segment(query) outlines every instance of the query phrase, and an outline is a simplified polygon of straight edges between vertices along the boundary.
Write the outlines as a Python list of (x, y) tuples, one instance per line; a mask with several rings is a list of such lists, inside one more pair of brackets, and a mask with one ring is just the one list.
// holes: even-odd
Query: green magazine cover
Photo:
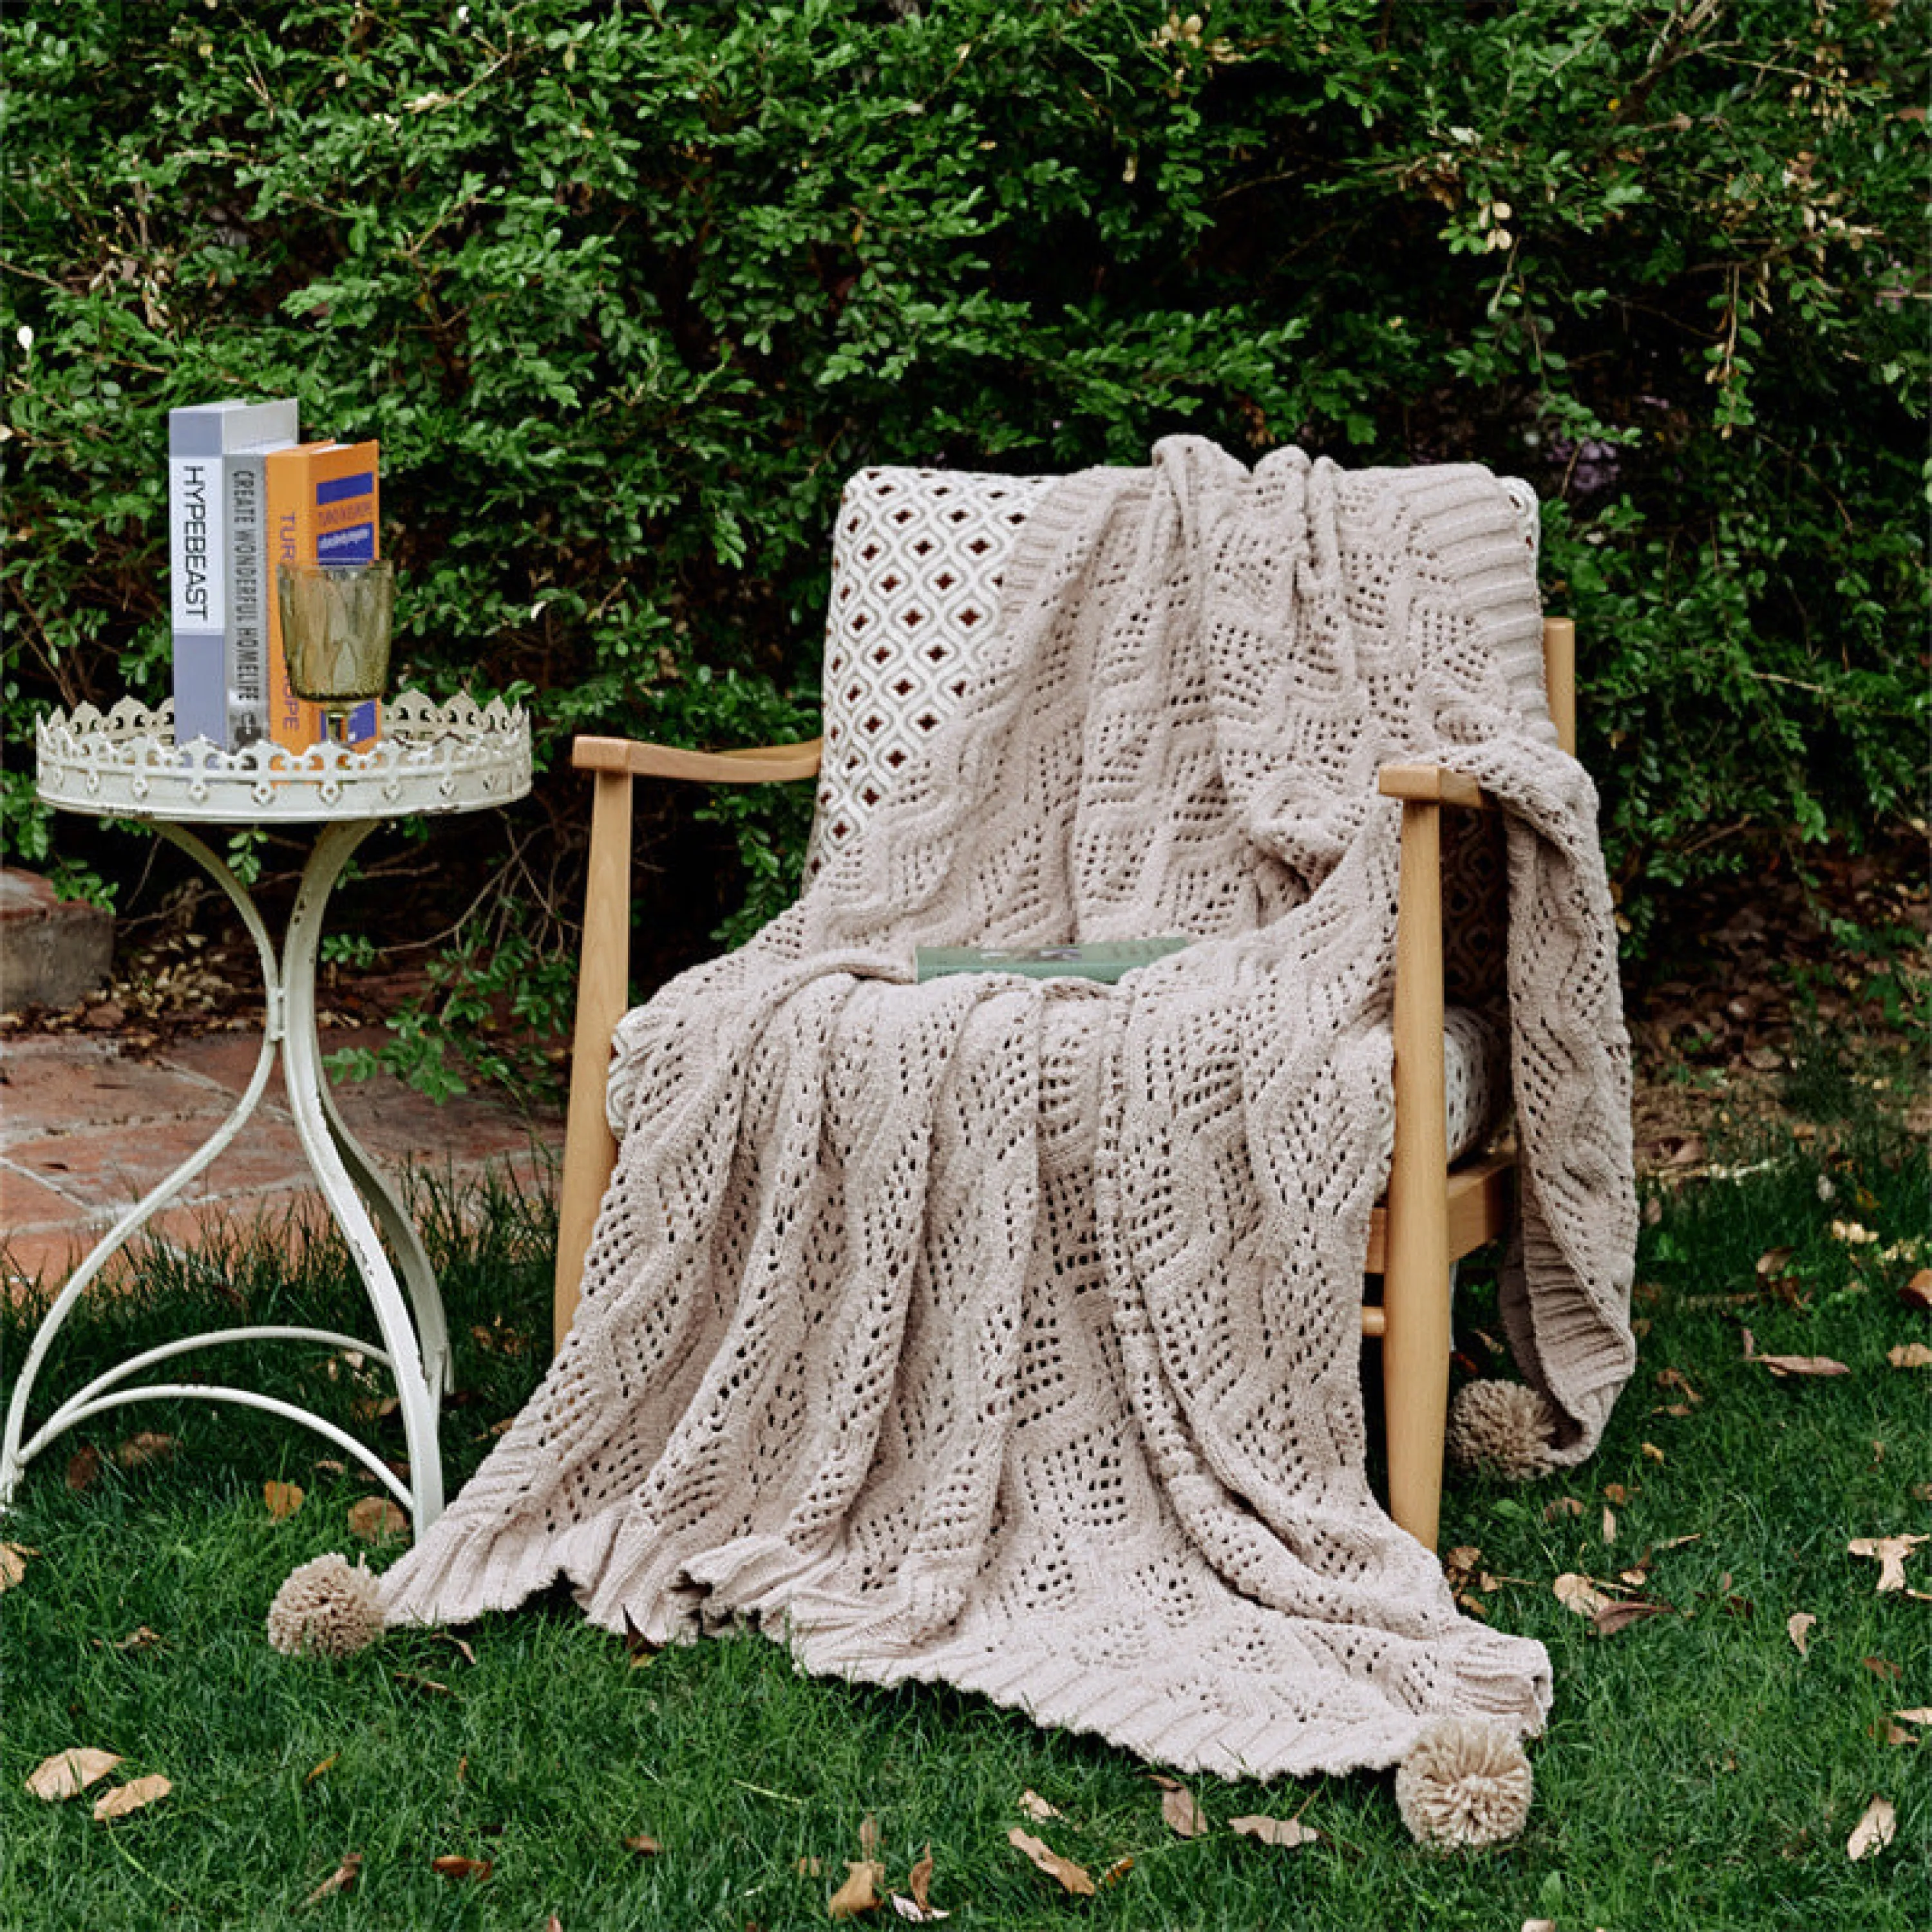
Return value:
[(920, 947), (915, 952), (916, 977), (920, 982), (964, 973), (1006, 973), (1031, 977), (1078, 976), (1113, 983), (1127, 972), (1184, 947), (1190, 942), (1184, 937), (1170, 936), (1140, 940), (1073, 943), (1032, 947)]

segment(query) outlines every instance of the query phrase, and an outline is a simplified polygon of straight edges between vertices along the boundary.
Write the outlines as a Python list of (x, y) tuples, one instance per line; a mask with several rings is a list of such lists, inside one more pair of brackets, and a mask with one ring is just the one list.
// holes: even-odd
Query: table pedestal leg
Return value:
[[(448, 1348), (442, 1311), (428, 1258), (414, 1226), (341, 1120), (322, 1081), (316, 1030), (314, 982), (322, 921), (328, 896), (350, 857), (376, 821), (332, 823), (322, 833), (304, 871), (283, 950), (288, 1027), (283, 1044), (285, 1084), (298, 1134), (368, 1293), (396, 1380), (408, 1450), (416, 1527), (418, 1535), (440, 1514), (443, 1503), (437, 1430), (438, 1399), (448, 1373)], [(416, 1323), (365, 1207), (365, 1195), (401, 1256)]]
[[(442, 1511), (443, 1496), (438, 1434), (438, 1395), (451, 1384), (447, 1328), (433, 1270), (419, 1235), (391, 1189), (348, 1130), (322, 1078), (316, 1023), (314, 976), (326, 904), (350, 856), (379, 820), (333, 822), (322, 833), (306, 864), (280, 957), (256, 909), (227, 866), (202, 840), (177, 825), (158, 822), (155, 830), (194, 860), (229, 898), (256, 943), (263, 975), (266, 1007), (262, 1048), (248, 1087), (230, 1114), (196, 1154), (123, 1215), (74, 1274), (41, 1320), (12, 1395), (0, 1442), (0, 1509), (4, 1508), (28, 1462), (80, 1420), (121, 1404), (172, 1396), (233, 1401), (302, 1422), (357, 1458), (410, 1508), (418, 1536)], [(230, 1144), (258, 1107), (278, 1050), (298, 1138), (362, 1278), (383, 1339), (380, 1348), (334, 1332), (281, 1326), (225, 1329), (153, 1348), (99, 1376), (61, 1405), (28, 1440), (24, 1430), (33, 1387), (50, 1347), (74, 1306), (113, 1255)], [(194, 1350), (243, 1340), (296, 1340), (364, 1352), (387, 1365), (395, 1380), (404, 1426), (410, 1478), (405, 1487), (373, 1451), (310, 1412), (254, 1392), (202, 1384), (124, 1384), (148, 1366)], [(394, 1247), (406, 1286), (407, 1302), (370, 1220), (370, 1208)]]

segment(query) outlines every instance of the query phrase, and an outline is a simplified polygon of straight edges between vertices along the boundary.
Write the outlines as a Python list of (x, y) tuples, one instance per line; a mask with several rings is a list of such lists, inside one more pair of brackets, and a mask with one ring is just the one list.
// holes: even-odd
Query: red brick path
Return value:
[[(75, 1034), (0, 1038), (0, 1264), (8, 1293), (39, 1278), (57, 1283), (124, 1210), (176, 1168), (218, 1129), (252, 1078), (260, 1042), (254, 1034), (232, 1033), (183, 1041), (144, 1060), (126, 1057), (113, 1041)], [(550, 1114), (530, 1121), (496, 1100), (472, 1094), (438, 1106), (386, 1076), (334, 1090), (350, 1130), (392, 1178), (410, 1166), (463, 1186), (493, 1167), (534, 1186), (561, 1156), (561, 1118)], [(190, 1244), (219, 1221), (284, 1228), (292, 1215), (322, 1216), (276, 1070), (260, 1107), (236, 1138), (149, 1226), (161, 1240)], [(383, 1034), (332, 1032), (326, 1048), (378, 1044)]]

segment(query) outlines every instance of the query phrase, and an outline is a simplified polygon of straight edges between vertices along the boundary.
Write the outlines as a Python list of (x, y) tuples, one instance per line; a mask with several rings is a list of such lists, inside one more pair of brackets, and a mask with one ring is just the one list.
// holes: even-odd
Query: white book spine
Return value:
[(229, 746), (225, 634), (227, 616), (225, 510), (221, 458), (214, 456), (174, 456), (169, 462), (170, 548), (176, 735), (180, 743), (205, 736), (225, 749)]

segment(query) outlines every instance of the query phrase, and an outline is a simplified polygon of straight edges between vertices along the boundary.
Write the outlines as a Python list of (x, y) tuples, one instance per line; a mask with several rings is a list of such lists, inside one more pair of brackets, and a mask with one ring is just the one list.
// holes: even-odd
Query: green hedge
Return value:
[[(315, 0), (286, 8), (203, 0), (26, 0), (0, 27), (7, 64), (8, 850), (40, 862), (68, 833), (32, 804), (28, 717), (44, 702), (165, 688), (164, 410), (215, 394), (298, 393), (310, 426), (382, 439), (388, 545), (403, 567), (406, 674), (424, 687), (523, 693), (552, 767), (572, 730), (594, 726), (698, 742), (810, 730), (832, 511), (844, 476), (872, 460), (1037, 470), (1142, 459), (1159, 434), (1186, 427), (1250, 454), (1287, 440), (1355, 463), (1480, 458), (1544, 492), (1549, 595), (1582, 626), (1586, 755), (1603, 781), (1612, 860), (1639, 936), (1668, 884), (1762, 848), (1860, 831), (1916, 803), (1924, 744), (1926, 46), (1924, 0), (1217, 0), (1186, 17), (1125, 0), (802, 0), (789, 6), (622, 0)], [(758, 912), (784, 892), (800, 814), (733, 806)], [(580, 791), (556, 770), (522, 820), (568, 856)]]

